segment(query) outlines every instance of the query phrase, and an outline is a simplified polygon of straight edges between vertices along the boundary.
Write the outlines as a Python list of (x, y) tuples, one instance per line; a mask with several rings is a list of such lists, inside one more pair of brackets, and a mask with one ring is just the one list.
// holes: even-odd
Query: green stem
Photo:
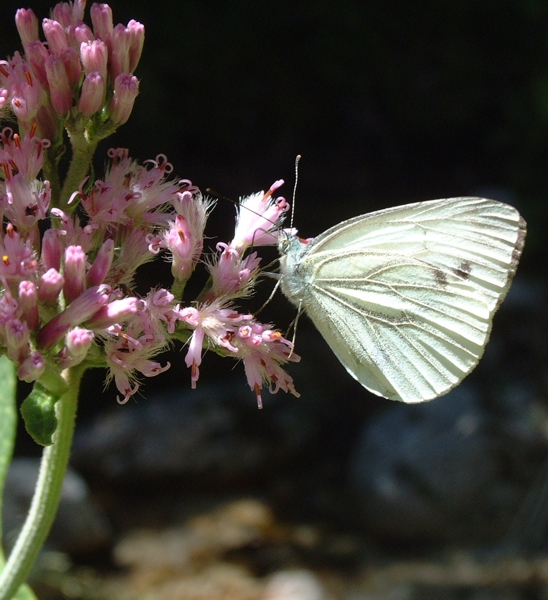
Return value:
[(10, 600), (28, 576), (51, 527), (58, 507), (64, 478), (68, 463), (74, 430), (76, 412), (81, 378), (85, 370), (81, 365), (64, 371), (63, 376), (68, 385), (67, 390), (56, 404), (58, 426), (54, 436), (54, 443), (44, 449), (37, 484), (27, 518), (5, 566), (0, 575), (0, 600)]
[(60, 187), (60, 181), (58, 169), (50, 153), (47, 151), (43, 166), (43, 170), (44, 178), (48, 180), (50, 184), (52, 203), (53, 206), (58, 206), (59, 202)]
[(67, 212), (69, 208), (68, 202), (72, 193), (78, 190), (81, 183), (88, 173), (94, 153), (97, 147), (99, 140), (89, 141), (83, 132), (74, 133), (69, 132), (72, 148), (72, 159), (60, 195), (59, 208)]

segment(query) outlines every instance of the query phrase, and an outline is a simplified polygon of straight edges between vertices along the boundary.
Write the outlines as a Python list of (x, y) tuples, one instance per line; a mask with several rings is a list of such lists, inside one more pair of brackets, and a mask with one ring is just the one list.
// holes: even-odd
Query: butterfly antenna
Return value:
[[(239, 208), (242, 208), (241, 202), (225, 196), (217, 192), (211, 188), (206, 188), (206, 192), (215, 196), (216, 198), (226, 200), (234, 205)], [(248, 207), (244, 206), (243, 208), (260, 217), (263, 217), (260, 213)], [(275, 223), (271, 222), (274, 227)]]
[(219, 199), (227, 200), (229, 202), (237, 206), (239, 205), (239, 202), (234, 200), (234, 199), (227, 197), (217, 192), (211, 188), (206, 188), (206, 192), (213, 195), (214, 196)]
[(298, 181), (298, 172), (299, 162), (301, 158), (301, 155), (297, 155), (295, 161), (295, 178), (292, 199), (291, 216), (290, 223), (290, 227), (293, 227), (294, 218), (295, 204), (296, 196), (296, 192)]

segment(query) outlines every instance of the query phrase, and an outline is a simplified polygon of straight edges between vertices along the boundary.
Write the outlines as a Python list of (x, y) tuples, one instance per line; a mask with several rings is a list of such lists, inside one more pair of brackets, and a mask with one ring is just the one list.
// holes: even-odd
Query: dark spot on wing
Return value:
[(434, 277), (437, 285), (440, 287), (446, 287), (448, 282), (447, 279), (446, 273), (440, 269), (434, 269), (433, 274), (434, 272)]
[(460, 277), (462, 279), (468, 279), (472, 269), (471, 264), (469, 261), (463, 261), (455, 270), (456, 275)]

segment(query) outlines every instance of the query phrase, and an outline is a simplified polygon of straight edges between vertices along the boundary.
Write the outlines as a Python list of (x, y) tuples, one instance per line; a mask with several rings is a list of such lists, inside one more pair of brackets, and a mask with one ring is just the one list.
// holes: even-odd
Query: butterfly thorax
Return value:
[(309, 252), (309, 244), (303, 242), (295, 235), (288, 235), (286, 236), (281, 236), (278, 245), (280, 256), (281, 286), (283, 294), (295, 305), (300, 306), (303, 297), (306, 293), (306, 288), (308, 284), (306, 277), (303, 277), (302, 268), (303, 268), (302, 261)]

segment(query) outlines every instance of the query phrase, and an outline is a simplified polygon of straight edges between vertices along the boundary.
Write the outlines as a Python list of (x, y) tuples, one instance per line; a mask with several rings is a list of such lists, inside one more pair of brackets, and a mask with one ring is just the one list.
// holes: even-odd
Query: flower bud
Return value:
[(105, 84), (103, 79), (98, 72), (87, 73), (82, 85), (81, 94), (78, 104), (78, 111), (87, 116), (91, 116), (100, 110), (103, 104), (105, 93)]
[(81, 23), (75, 26), (69, 26), (67, 34), (72, 47), (79, 47), (81, 43), (90, 42), (94, 40), (95, 38), (91, 29), (86, 23)]
[(108, 4), (93, 3), (91, 7), (90, 13), (93, 26), (93, 30), (96, 37), (100, 38), (105, 41), (110, 40), (113, 29), (113, 21), (112, 10)]
[(15, 18), (16, 26), (24, 48), (26, 48), (30, 43), (39, 40), (38, 20), (34, 12), (30, 9), (21, 8), (17, 10)]
[(42, 259), (42, 263), (45, 269), (54, 269), (58, 272), (60, 270), (62, 246), (59, 237), (59, 231), (55, 229), (47, 229), (44, 233), (42, 243), (42, 250), (41, 255)]
[(82, 68), (79, 55), (73, 48), (68, 48), (62, 52), (60, 56), (66, 71), (69, 84), (72, 87), (76, 86), (80, 80), (82, 72)]
[(52, 104), (57, 113), (64, 116), (69, 112), (72, 105), (72, 94), (66, 70), (63, 62), (60, 57), (55, 54), (51, 54), (47, 59), (45, 65)]
[(110, 117), (116, 125), (122, 125), (129, 119), (135, 100), (139, 90), (139, 83), (137, 77), (127, 74), (122, 74), (117, 76), (114, 85), (114, 93), (110, 107)]
[(42, 24), (44, 34), (48, 43), (50, 52), (55, 54), (60, 55), (62, 51), (69, 47), (68, 40), (63, 26), (58, 21), (45, 18)]
[(125, 321), (137, 313), (141, 304), (139, 299), (130, 296), (119, 300), (115, 300), (100, 308), (88, 321), (89, 325), (96, 329), (105, 329), (111, 326)]
[(129, 33), (130, 40), (129, 57), (129, 72), (133, 73), (135, 70), (140, 60), (144, 43), (144, 38), (145, 32), (144, 25), (132, 19), (128, 24), (127, 29)]
[(68, 246), (65, 251), (65, 264), (64, 273), (65, 281), (63, 289), (64, 295), (67, 302), (71, 302), (83, 293), (86, 287), (86, 261), (87, 257), (81, 246)]
[(85, 359), (93, 341), (94, 337), (93, 331), (79, 327), (76, 327), (67, 332), (65, 339), (66, 345), (60, 353), (60, 361), (62, 368), (66, 368), (74, 366), (80, 363)]
[(37, 292), (35, 284), (31, 281), (24, 280), (19, 283), (19, 302), (22, 309), (23, 316), (30, 330), (37, 330), (39, 325), (38, 300)]
[(45, 62), (49, 55), (48, 49), (42, 41), (35, 41), (28, 44), (25, 49), (26, 58), (32, 67), (33, 71), (41, 85), (45, 88), (47, 88), (47, 77), (45, 67)]
[(52, 268), (51, 268), (41, 276), (38, 289), (38, 297), (41, 302), (48, 304), (54, 304), (58, 302), (59, 296), (64, 284), (64, 278), (59, 272)]
[(98, 252), (94, 262), (89, 271), (87, 277), (87, 284), (90, 286), (98, 285), (102, 284), (112, 264), (114, 253), (114, 241), (111, 239), (107, 239), (102, 245)]
[(28, 383), (35, 381), (41, 377), (45, 370), (45, 360), (42, 354), (37, 351), (33, 352), (22, 361), (17, 370), (18, 378)]
[(38, 347), (48, 350), (55, 346), (71, 327), (78, 325), (92, 316), (108, 302), (110, 290), (108, 286), (101, 285), (88, 289), (75, 300), (62, 312), (49, 321), (40, 331), (37, 336), (36, 340)]
[(105, 82), (107, 78), (108, 50), (104, 41), (100, 40), (94, 40), (89, 42), (85, 42), (80, 45), (80, 58), (83, 66), (86, 73), (98, 72)]
[(118, 24), (114, 28), (112, 36), (112, 48), (111, 53), (110, 76), (113, 79), (124, 73), (130, 73), (129, 64), (130, 38), (129, 32), (122, 24)]

